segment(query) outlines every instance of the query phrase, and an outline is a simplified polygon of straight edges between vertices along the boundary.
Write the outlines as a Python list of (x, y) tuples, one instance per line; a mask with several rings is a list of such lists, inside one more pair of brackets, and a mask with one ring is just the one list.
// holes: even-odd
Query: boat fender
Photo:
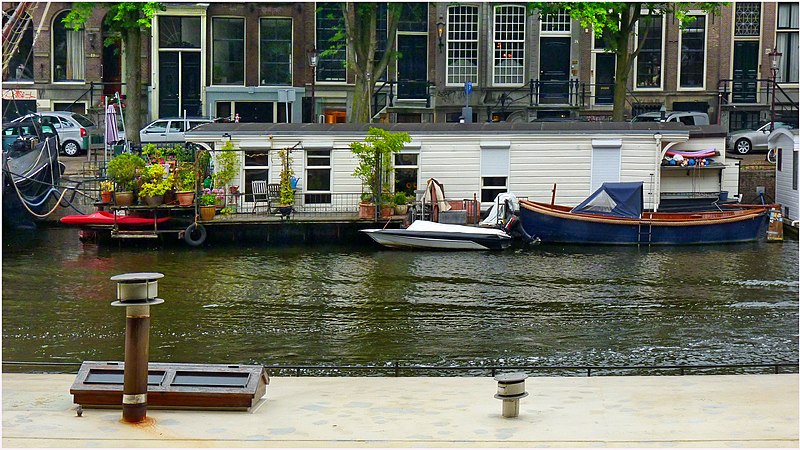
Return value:
[(185, 242), (191, 246), (198, 246), (202, 245), (205, 241), (207, 236), (207, 232), (205, 228), (202, 224), (192, 223), (186, 229), (184, 233), (184, 238)]

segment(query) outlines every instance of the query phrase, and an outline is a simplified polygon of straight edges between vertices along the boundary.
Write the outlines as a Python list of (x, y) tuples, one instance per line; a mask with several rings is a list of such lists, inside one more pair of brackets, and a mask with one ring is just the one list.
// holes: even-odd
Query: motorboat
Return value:
[(519, 214), (523, 229), (532, 236), (540, 239), (543, 243), (597, 244), (662, 245), (703, 244), (715, 244), (756, 241), (765, 239), (769, 218), (769, 207), (764, 205), (740, 205), (736, 208), (727, 207), (711, 211), (671, 212), (643, 212), (643, 182), (625, 182), (620, 183), (605, 183), (579, 205), (573, 208), (566, 206), (521, 200)]
[(444, 224), (423, 220), (417, 220), (405, 229), (365, 229), (361, 230), (376, 242), (384, 246), (392, 248), (411, 249), (473, 250), (501, 250), (509, 247), (512, 243), (512, 236), (499, 228)]

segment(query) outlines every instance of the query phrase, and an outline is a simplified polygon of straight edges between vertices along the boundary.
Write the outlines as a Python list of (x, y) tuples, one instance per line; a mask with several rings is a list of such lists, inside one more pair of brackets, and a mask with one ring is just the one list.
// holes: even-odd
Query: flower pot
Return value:
[(366, 202), (361, 202), (359, 205), (359, 219), (374, 220), (375, 217), (376, 205), (372, 203)]
[(115, 193), (115, 198), (117, 206), (130, 206), (133, 202), (133, 192), (129, 191), (124, 191)]
[(112, 201), (112, 192), (106, 191), (102, 191), (100, 195), (101, 195), (101, 201), (104, 203), (111, 203)]
[(168, 205), (175, 204), (176, 202), (176, 194), (174, 190), (169, 190), (167, 191), (166, 191), (163, 197), (163, 203)]
[(284, 218), (288, 217), (291, 213), (293, 209), (294, 208), (290, 205), (279, 205), (278, 208), (279, 213), (281, 214), (282, 218)]
[(400, 215), (406, 215), (408, 211), (408, 205), (406, 204), (400, 204), (402, 205), (398, 205), (394, 206), (395, 214)]
[(381, 211), (381, 218), (385, 219), (390, 217), (391, 216), (393, 211), (393, 207), (391, 206), (382, 206)]
[(178, 201), (180, 206), (190, 206), (193, 204), (195, 196), (195, 192), (191, 191), (181, 191), (176, 194)]
[(153, 207), (162, 205), (164, 202), (164, 196), (162, 195), (154, 195), (156, 196), (152, 196), (144, 197), (144, 200), (147, 206), (149, 206)]
[(200, 212), (201, 220), (208, 221), (213, 220), (216, 213), (216, 205), (209, 205), (207, 206), (200, 206)]

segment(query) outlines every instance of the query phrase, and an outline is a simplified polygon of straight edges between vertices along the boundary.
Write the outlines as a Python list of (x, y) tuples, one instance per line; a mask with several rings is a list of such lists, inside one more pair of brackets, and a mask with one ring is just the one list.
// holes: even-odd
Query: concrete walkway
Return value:
[(497, 391), (495, 381), (489, 377), (430, 378), (353, 378), (273, 377), (264, 401), (248, 412), (148, 410), (148, 421), (140, 426), (121, 423), (121, 410), (88, 409), (78, 418), (69, 391), (75, 375), (2, 374), (2, 446), (7, 447), (597, 447), (798, 447), (798, 374), (773, 375), (612, 377), (529, 377), (525, 388), (531, 395), (521, 400), (520, 417), (509, 419), (501, 417), (501, 402), (492, 397)]

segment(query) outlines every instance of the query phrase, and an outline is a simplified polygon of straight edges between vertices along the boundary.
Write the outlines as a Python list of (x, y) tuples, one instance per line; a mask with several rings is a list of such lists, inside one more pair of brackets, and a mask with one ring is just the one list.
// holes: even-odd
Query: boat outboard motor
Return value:
[(541, 239), (530, 236), (524, 228), (521, 223), (519, 217), (514, 213), (503, 228), (504, 231), (510, 235), (515, 238), (520, 238), (523, 242), (524, 245), (528, 245), (537, 244), (541, 241), (539, 240)]

